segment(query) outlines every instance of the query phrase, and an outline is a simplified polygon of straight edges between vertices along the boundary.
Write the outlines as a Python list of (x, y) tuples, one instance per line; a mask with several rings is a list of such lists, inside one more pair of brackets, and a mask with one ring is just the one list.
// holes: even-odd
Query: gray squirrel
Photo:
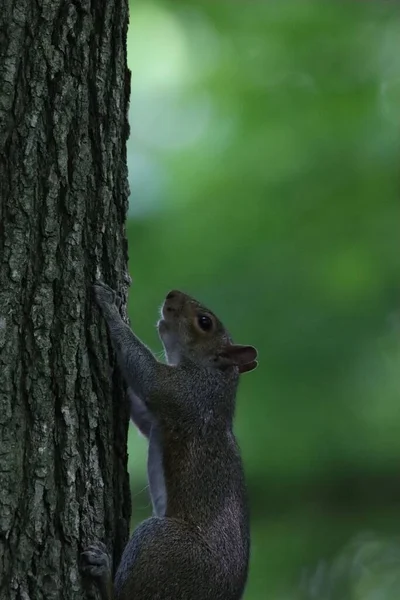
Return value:
[(101, 542), (89, 546), (82, 554), (81, 570), (97, 584), (102, 600), (241, 600), (247, 579), (250, 544), (246, 487), (239, 449), (232, 430), (239, 375), (257, 367), (257, 352), (254, 347), (233, 344), (231, 337), (219, 319), (208, 309), (186, 294), (175, 290), (168, 293), (161, 310), (158, 330), (169, 364), (160, 363), (124, 322), (119, 313), (120, 300), (115, 292), (101, 281), (93, 286), (96, 301), (107, 323), (119, 366), (132, 394), (139, 401), (134, 405), (132, 418), (145, 435), (150, 436), (150, 444), (156, 452), (155, 469), (162, 477), (160, 493), (166, 503), (164, 511), (142, 522), (135, 530), (124, 551), (113, 582), (108, 551)]

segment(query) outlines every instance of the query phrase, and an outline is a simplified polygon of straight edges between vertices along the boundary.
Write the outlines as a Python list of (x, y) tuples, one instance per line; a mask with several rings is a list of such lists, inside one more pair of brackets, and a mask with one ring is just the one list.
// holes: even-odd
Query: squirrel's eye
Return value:
[(197, 317), (197, 321), (200, 328), (204, 331), (209, 331), (212, 329), (213, 325), (212, 319), (206, 315), (200, 315)]

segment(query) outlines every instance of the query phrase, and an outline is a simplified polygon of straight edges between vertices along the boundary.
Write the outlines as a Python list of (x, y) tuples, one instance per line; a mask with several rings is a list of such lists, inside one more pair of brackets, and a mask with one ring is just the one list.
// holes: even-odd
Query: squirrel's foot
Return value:
[(101, 309), (106, 309), (111, 307), (115, 305), (119, 309), (121, 304), (121, 300), (117, 293), (110, 287), (102, 281), (98, 280), (92, 285), (95, 298), (97, 303)]
[(81, 555), (81, 569), (84, 574), (88, 575), (97, 580), (108, 580), (111, 576), (111, 561), (106, 547), (102, 542), (98, 542), (89, 546)]
[(81, 555), (81, 564), (80, 566), (82, 574), (92, 579), (92, 582), (95, 584), (99, 591), (101, 600), (114, 600), (115, 598), (113, 587), (111, 569), (111, 561), (106, 547), (102, 542), (98, 542), (89, 546)]

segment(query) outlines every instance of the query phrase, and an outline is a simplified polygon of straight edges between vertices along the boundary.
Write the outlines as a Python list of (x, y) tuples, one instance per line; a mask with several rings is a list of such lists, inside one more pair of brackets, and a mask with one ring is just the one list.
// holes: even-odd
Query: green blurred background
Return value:
[[(235, 429), (241, 444), (250, 494), (252, 518), (252, 560), (246, 600), (299, 598), (377, 599), (400, 598), (400, 549), (395, 537), (400, 533), (400, 508), (399, 239), (400, 7), (386, 2), (192, 2), (176, 0), (169, 2), (132, 1), (128, 46), (129, 64), (132, 71), (131, 130), (128, 153), (131, 193), (128, 227), (131, 275), (130, 314), (135, 331), (156, 351), (162, 350), (154, 327), (160, 303), (168, 289), (181, 288), (209, 305), (224, 321), (238, 342), (254, 344), (259, 350), (260, 368), (242, 378)], [(151, 513), (146, 483), (146, 443), (132, 427), (130, 435), (130, 468), (134, 510), (133, 525)], [(315, 574), (304, 581), (304, 568)]]

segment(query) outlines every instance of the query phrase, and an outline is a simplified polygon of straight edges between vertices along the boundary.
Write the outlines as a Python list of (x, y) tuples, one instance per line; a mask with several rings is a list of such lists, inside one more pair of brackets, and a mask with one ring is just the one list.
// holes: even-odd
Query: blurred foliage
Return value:
[[(170, 2), (132, 2), (128, 49), (132, 77), (131, 136), (128, 147), (131, 193), (130, 218), (128, 224), (131, 275), (130, 314), (135, 331), (156, 350), (161, 350), (154, 327), (158, 307), (169, 288), (180, 288), (200, 299), (222, 317), (236, 340), (259, 347), (260, 368), (243, 378), (238, 401), (236, 430), (243, 452), (252, 505), (253, 550), (247, 600), (292, 597), (303, 567), (315, 568), (321, 559), (333, 561), (333, 577), (342, 592), (334, 596), (326, 570), (312, 597), (320, 600), (390, 598), (385, 568), (362, 580), (361, 589), (350, 579), (343, 589), (334, 558), (354, 535), (372, 528), (381, 536), (400, 530), (400, 495), (399, 308), (399, 240), (400, 5), (386, 2), (313, 2), (303, 1), (215, 3), (174, 0)], [(130, 452), (135, 522), (150, 513), (147, 495), (138, 493), (145, 485), (146, 443), (132, 430)], [(377, 587), (387, 595), (367, 593), (365, 586)]]
[(400, 596), (400, 549), (399, 538), (388, 539), (380, 538), (370, 534), (365, 534), (352, 540), (330, 564), (321, 561), (313, 573), (304, 573), (302, 585), (303, 591), (303, 598), (309, 600), (341, 600), (345, 598), (354, 598), (354, 600), (397, 600)]

